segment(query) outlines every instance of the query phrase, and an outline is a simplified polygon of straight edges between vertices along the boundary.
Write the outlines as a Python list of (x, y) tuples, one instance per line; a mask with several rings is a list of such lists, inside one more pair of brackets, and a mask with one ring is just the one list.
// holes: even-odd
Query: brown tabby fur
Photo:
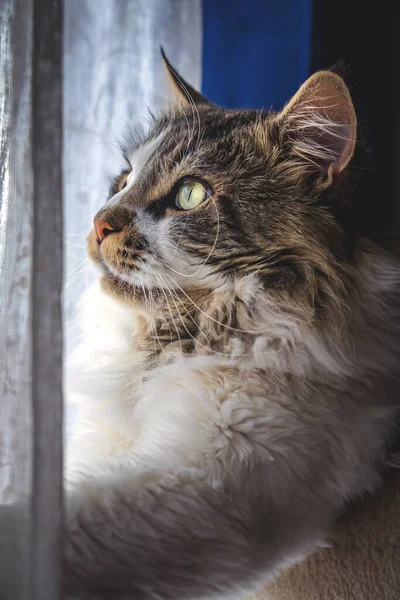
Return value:
[[(157, 121), (150, 140), (168, 131), (132, 191), (116, 205), (106, 206), (96, 215), (114, 228), (113, 242), (103, 247), (103, 256), (122, 273), (132, 269), (148, 243), (134, 229), (135, 211), (139, 209), (161, 219), (166, 215), (175, 214), (176, 230), (170, 233), (177, 245), (183, 225), (185, 229), (185, 251), (203, 259), (213, 275), (228, 277), (256, 273), (289, 315), (295, 317), (298, 310), (303, 327), (317, 327), (320, 322), (330, 333), (333, 345), (355, 318), (358, 292), (355, 276), (360, 247), (363, 252), (374, 251), (376, 239), (380, 237), (373, 219), (366, 211), (367, 200), (374, 191), (369, 185), (362, 146), (355, 146), (356, 119), (348, 92), (341, 78), (332, 73), (318, 74), (308, 82), (281, 113), (225, 110), (212, 105), (180, 78), (166, 60), (169, 74), (184, 105)], [(397, 472), (381, 491), (354, 504), (340, 520), (330, 548), (318, 551), (314, 556), (286, 571), (257, 598), (261, 600), (394, 600), (400, 596), (400, 548), (398, 539), (399, 479)], [(101, 281), (105, 290), (143, 315), (140, 348), (153, 352), (149, 367), (155, 364), (162, 349), (178, 343), (185, 352), (200, 354), (229, 350), (229, 328), (236, 328), (242, 300), (236, 297), (225, 298), (223, 304), (213, 306), (213, 290), (198, 282), (174, 291), (175, 300), (171, 302), (161, 290), (153, 289), (151, 311), (143, 289), (136, 288), (107, 272)], [(197, 209), (183, 213), (173, 205), (178, 183), (187, 174), (211, 185), (219, 204), (209, 200)], [(324, 121), (314, 121), (316, 107), (332, 121), (347, 123), (349, 128), (337, 129), (337, 139), (327, 136)], [(89, 254), (94, 261), (102, 262), (98, 244), (93, 231), (89, 237)], [(113, 185), (111, 196), (118, 192), (127, 174), (123, 173)], [(314, 132), (305, 144), (304, 138), (314, 126)], [(213, 248), (216, 227), (219, 231), (217, 244)]]
[[(235, 278), (256, 272), (267, 289), (273, 290), (282, 303), (302, 308), (302, 319), (314, 326), (319, 320), (331, 329), (332, 339), (339, 335), (347, 317), (348, 293), (354, 294), (353, 265), (363, 223), (355, 198), (350, 205), (348, 199), (359, 176), (358, 167), (345, 169), (354, 151), (355, 137), (350, 130), (341, 164), (334, 165), (335, 148), (321, 139), (314, 150), (309, 144), (304, 148), (301, 120), (296, 116), (297, 125), (293, 125), (291, 112), (302, 112), (304, 123), (313, 118), (310, 112), (316, 103), (332, 112), (332, 119), (339, 119), (341, 110), (355, 132), (355, 115), (347, 90), (339, 76), (326, 72), (313, 76), (279, 116), (273, 112), (224, 110), (212, 105), (186, 84), (181, 82), (199, 105), (189, 103), (157, 121), (150, 140), (168, 131), (131, 193), (115, 206), (105, 206), (97, 215), (118, 231), (103, 249), (103, 256), (120, 271), (129, 271), (138, 259), (143, 260), (147, 243), (132, 227), (136, 210), (140, 209), (160, 219), (172, 214), (176, 217), (173, 235), (178, 244), (183, 226), (185, 251), (203, 259), (213, 274)], [(175, 290), (178, 306), (169, 301), (170, 309), (154, 320), (154, 311), (146, 311), (143, 293), (108, 273), (102, 283), (106, 290), (123, 301), (142, 309), (149, 326), (144, 345), (154, 344), (155, 338), (168, 344), (183, 339), (189, 352), (193, 350), (193, 337), (197, 353), (204, 353), (206, 344), (215, 349), (217, 341), (223, 352), (225, 326), (234, 327), (240, 303), (233, 303), (230, 310), (219, 316), (225, 320), (220, 330), (204, 334), (203, 312), (212, 313), (212, 290), (198, 282), (182, 291)], [(186, 212), (178, 211), (173, 203), (179, 181), (187, 175), (212, 184), (213, 198), (196, 209)], [(89, 254), (94, 261), (102, 262), (93, 230), (88, 239)], [(165, 295), (155, 289), (152, 299), (160, 310), (165, 306)], [(125, 172), (113, 184), (110, 195), (117, 193)], [(135, 143), (129, 142), (130, 151), (144, 142), (138, 138)], [(218, 242), (211, 252), (218, 227)]]

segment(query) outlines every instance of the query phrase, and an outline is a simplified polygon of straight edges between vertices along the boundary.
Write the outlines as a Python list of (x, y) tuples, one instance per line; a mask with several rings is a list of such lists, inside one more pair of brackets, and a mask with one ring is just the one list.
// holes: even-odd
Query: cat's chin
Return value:
[(154, 297), (156, 297), (163, 292), (160, 287), (149, 281), (146, 281), (146, 276), (140, 273), (117, 274), (109, 269), (104, 264), (101, 266), (100, 279), (101, 287), (105, 293), (117, 298), (125, 303), (133, 304), (141, 303), (145, 301), (149, 293)]
[(145, 292), (142, 286), (138, 286), (132, 283), (129, 283), (109, 272), (103, 272), (100, 281), (101, 289), (107, 294), (125, 304), (136, 306), (143, 303), (145, 299)]
[(128, 286), (134, 289), (138, 288), (141, 290), (150, 290), (158, 288), (157, 281), (146, 273), (143, 273), (139, 267), (135, 268), (131, 268), (128, 272), (121, 272), (117, 271), (111, 267), (111, 269), (107, 264), (103, 264), (104, 274), (109, 277), (114, 281)]
[(128, 272), (121, 272), (103, 258), (98, 250), (97, 244), (93, 249), (88, 244), (88, 257), (93, 268), (102, 280), (107, 280), (117, 287), (123, 285), (124, 287), (128, 286), (133, 289), (138, 288), (143, 289), (143, 287), (148, 288), (154, 287), (148, 281), (144, 281), (145, 278), (141, 272), (140, 267), (131, 266)]

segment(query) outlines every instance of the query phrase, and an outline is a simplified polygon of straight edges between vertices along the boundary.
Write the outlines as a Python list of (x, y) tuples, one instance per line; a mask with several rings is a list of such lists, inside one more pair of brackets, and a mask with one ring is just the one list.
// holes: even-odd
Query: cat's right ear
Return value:
[(357, 131), (356, 117), (349, 91), (341, 77), (331, 71), (321, 71), (311, 76), (303, 85), (274, 121), (279, 127), (280, 148), (286, 153), (286, 174), (296, 183), (308, 175), (313, 175), (318, 185), (328, 186), (346, 169), (352, 158), (355, 147)]
[(207, 98), (197, 91), (188, 83), (183, 79), (169, 61), (162, 47), (160, 49), (163, 61), (168, 77), (170, 84), (179, 104), (183, 106), (197, 105), (203, 105), (214, 106)]

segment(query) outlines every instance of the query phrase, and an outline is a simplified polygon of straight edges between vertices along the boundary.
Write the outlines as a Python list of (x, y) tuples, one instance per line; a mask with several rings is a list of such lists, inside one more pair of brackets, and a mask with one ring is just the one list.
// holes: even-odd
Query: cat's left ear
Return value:
[(207, 105), (212, 106), (212, 103), (183, 79), (171, 64), (166, 56), (162, 47), (160, 48), (163, 61), (168, 77), (170, 83), (179, 103), (184, 106), (197, 105)]
[(341, 77), (331, 71), (322, 71), (313, 75), (302, 85), (297, 93), (276, 118), (279, 129), (279, 135), (281, 148), (290, 154), (293, 167), (292, 172), (288, 171), (288, 175), (298, 180), (311, 173), (317, 178), (318, 182), (326, 187), (331, 184), (335, 176), (345, 170), (352, 158), (355, 146), (357, 133), (357, 123), (354, 108), (348, 88)]

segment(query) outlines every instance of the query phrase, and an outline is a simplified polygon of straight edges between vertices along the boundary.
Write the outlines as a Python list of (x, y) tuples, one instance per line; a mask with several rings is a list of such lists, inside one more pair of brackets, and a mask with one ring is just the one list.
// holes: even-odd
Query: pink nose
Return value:
[(102, 242), (106, 236), (107, 236), (114, 231), (114, 229), (107, 221), (95, 218), (94, 221), (94, 227), (96, 235), (98, 242)]

